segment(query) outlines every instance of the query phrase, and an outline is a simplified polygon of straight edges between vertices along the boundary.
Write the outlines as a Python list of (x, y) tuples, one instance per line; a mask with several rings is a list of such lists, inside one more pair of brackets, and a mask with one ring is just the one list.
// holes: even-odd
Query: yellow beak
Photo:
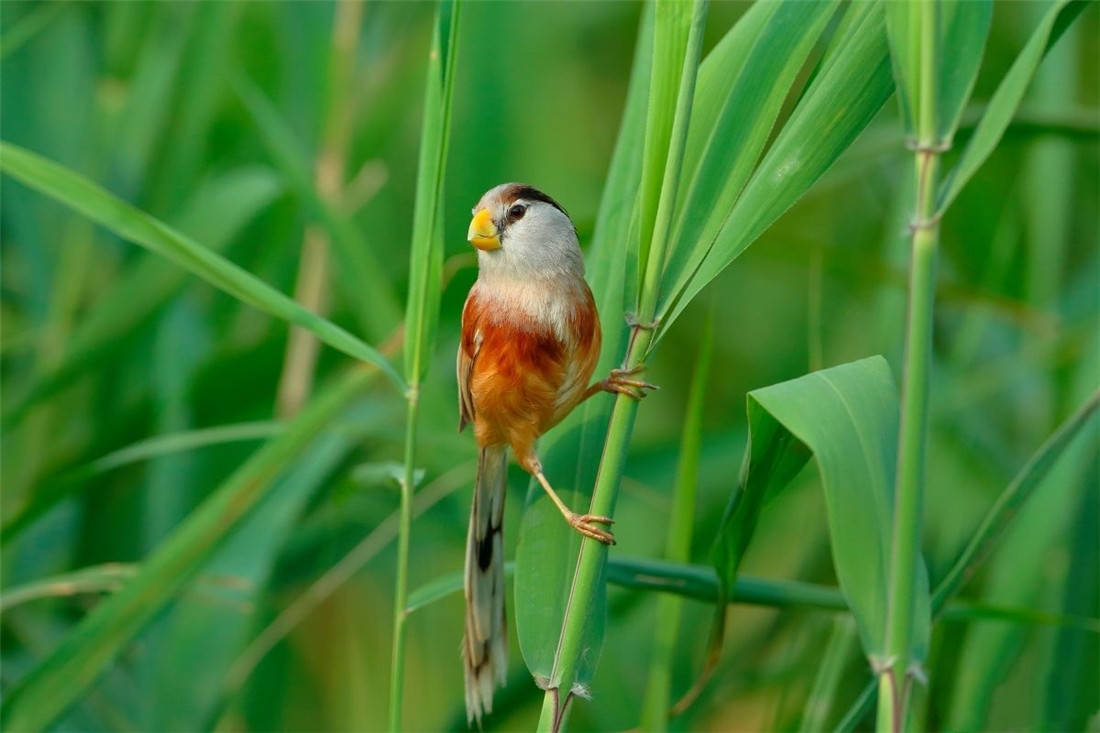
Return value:
[(498, 231), (487, 209), (480, 209), (474, 216), (468, 231), (468, 241), (475, 247), (481, 250), (490, 251), (501, 248), (501, 243), (498, 235)]

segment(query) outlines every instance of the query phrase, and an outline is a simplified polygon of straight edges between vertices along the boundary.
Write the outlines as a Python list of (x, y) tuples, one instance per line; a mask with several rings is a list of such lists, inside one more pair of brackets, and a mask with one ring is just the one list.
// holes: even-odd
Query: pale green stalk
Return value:
[(935, 120), (936, 35), (937, 7), (935, 0), (923, 0), (920, 4), (920, 62), (918, 123), (915, 159), (917, 202), (912, 228), (911, 265), (897, 470), (884, 658), (880, 660), (880, 687), (877, 729), (896, 733), (902, 729), (905, 715), (905, 692), (908, 682), (918, 576), (923, 504), (925, 450), (928, 428), (927, 414), (935, 280), (934, 276), (939, 222), (935, 214), (935, 201), (939, 148)]
[[(635, 317), (638, 323), (633, 330), (624, 363), (627, 368), (643, 367), (655, 331), (651, 322), (655, 316), (668, 243), (686, 140), (706, 13), (706, 0), (695, 0), (690, 11), (691, 19), (675, 101), (675, 115), (668, 141), (668, 150), (655, 212), (641, 209), (642, 232), (649, 228), (643, 223), (652, 219), (652, 241), (639, 241), (639, 254), (645, 254), (645, 264)], [(557, 731), (561, 729), (569, 700), (574, 693), (578, 662), (583, 652), (585, 620), (592, 611), (599, 585), (602, 581), (608, 546), (586, 538), (581, 545), (550, 682), (543, 704), (538, 726), (538, 731)], [(637, 399), (620, 394), (616, 398), (589, 509), (590, 514), (608, 516), (613, 515), (637, 408)], [(643, 169), (643, 181), (649, 180), (653, 172)], [(662, 7), (658, 6), (658, 34)], [(654, 143), (649, 138), (647, 129), (647, 146)]]
[(420, 385), (426, 373), (433, 347), (443, 281), (443, 238), (442, 215), (443, 184), (451, 119), (451, 106), (460, 4), (455, 0), (442, 0), (437, 9), (434, 32), (428, 59), (410, 259), (410, 282), (406, 309), (404, 353), (407, 404), (403, 477), (400, 483), (400, 502), (388, 724), (391, 731), (401, 731), (404, 675), (405, 624), (407, 619), (408, 563), (412, 515), (412, 498), (416, 480), (416, 444)]

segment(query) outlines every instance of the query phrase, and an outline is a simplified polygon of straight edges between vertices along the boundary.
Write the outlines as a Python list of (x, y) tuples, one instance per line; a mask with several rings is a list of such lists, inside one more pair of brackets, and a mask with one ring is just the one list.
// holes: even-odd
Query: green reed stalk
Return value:
[(408, 566), (412, 513), (412, 496), (415, 488), (417, 431), (420, 385), (427, 371), (435, 339), (443, 281), (443, 248), (442, 204), (444, 192), (444, 174), (450, 135), (451, 107), (460, 5), (456, 0), (442, 0), (437, 9), (432, 42), (428, 57), (412, 237), (410, 252), (410, 279), (405, 319), (404, 362), (407, 404), (403, 476), (400, 482), (400, 500), (389, 706), (389, 731), (401, 731), (404, 672), (405, 627), (407, 618)]
[(916, 211), (912, 223), (911, 264), (897, 469), (885, 647), (885, 657), (882, 661), (877, 727), (879, 731), (899, 731), (904, 727), (906, 689), (908, 684), (923, 508), (925, 450), (928, 427), (928, 400), (938, 223), (935, 208), (939, 147), (935, 126), (936, 26), (936, 1), (924, 0), (920, 5), (920, 65), (917, 138), (915, 149)]
[[(624, 362), (626, 368), (643, 367), (653, 340), (655, 317), (685, 146), (706, 13), (706, 0), (695, 0), (689, 10), (672, 0), (658, 5), (654, 36), (666, 45), (656, 44), (646, 139), (646, 163), (642, 171), (641, 232), (652, 231), (652, 239), (639, 236), (639, 261), (645, 263), (634, 326)], [(607, 546), (588, 538), (582, 541), (551, 677), (551, 688), (547, 690), (538, 725), (538, 731), (560, 731), (569, 700), (573, 693), (579, 661), (583, 650), (585, 619), (592, 613), (599, 583), (603, 583)], [(616, 397), (588, 513), (609, 516), (613, 514), (638, 405), (637, 400), (621, 394)], [(680, 72), (671, 76), (677, 86), (669, 89), (668, 66), (663, 77), (658, 67), (662, 64), (677, 64)], [(686, 42), (677, 38), (677, 31), (686, 18), (688, 30)], [(668, 151), (658, 158), (651, 148)], [(652, 192), (659, 189), (659, 198), (653, 202)], [(675, 110), (670, 126), (666, 117)], [(691, 13), (688, 18), (678, 13)]]

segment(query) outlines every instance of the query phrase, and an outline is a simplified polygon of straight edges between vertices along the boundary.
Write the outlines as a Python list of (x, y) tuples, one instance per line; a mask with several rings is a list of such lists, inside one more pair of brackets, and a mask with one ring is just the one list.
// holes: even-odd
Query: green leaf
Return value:
[(404, 359), (405, 379), (412, 385), (418, 384), (427, 370), (439, 316), (439, 305), (442, 286), (442, 267), (444, 243), (443, 219), (444, 177), (450, 133), (455, 60), (459, 22), (459, 5), (454, 2), (442, 2), (437, 13), (433, 40), (427, 66), (427, 75), (411, 247), (410, 252), (410, 281), (405, 320)]
[[(686, 59), (693, 26), (696, 22), (694, 10), (700, 3), (690, 2), (656, 2), (655, 7), (655, 20), (653, 28), (653, 55), (649, 78), (649, 96), (646, 108), (645, 138), (642, 155), (643, 160), (638, 208), (638, 275), (641, 279), (646, 274), (666, 174), (679, 175), (679, 170), (667, 171), (668, 157), (673, 143), (678, 106), (686, 65), (690, 63), (693, 76), (697, 59)], [(691, 96), (684, 101), (690, 106)]]
[(1011, 121), (1038, 66), (1048, 50), (1086, 5), (1083, 1), (1055, 0), (998, 86), (978, 126), (956, 165), (944, 179), (937, 194), (936, 209), (939, 215), (946, 211), (961, 190), (993, 152)]
[[(64, 355), (54, 367), (38, 375), (25, 394), (11, 404), (5, 406), (4, 422), (10, 425), (20, 420), (29, 408), (86, 374), (114, 354), (117, 343), (132, 333), (181, 289), (187, 281), (187, 274), (152, 254), (143, 254), (135, 263), (129, 266), (111, 288), (100, 294), (67, 340)], [(245, 225), (283, 193), (282, 185), (272, 170), (262, 167), (248, 167), (230, 171), (201, 183), (190, 200), (171, 221), (180, 229), (217, 252), (223, 251)]]
[(138, 442), (110, 453), (89, 463), (76, 467), (46, 481), (35, 491), (33, 502), (16, 509), (10, 519), (5, 519), (0, 534), (0, 543), (6, 546), (20, 535), (28, 526), (67, 496), (80, 488), (84, 481), (98, 474), (137, 462), (207, 446), (239, 441), (255, 440), (270, 437), (282, 431), (285, 427), (279, 422), (254, 422), (221, 426), (156, 436)]
[[(558, 655), (558, 641), (569, 604), (575, 562), (547, 562), (545, 558), (562, 560), (562, 548), (571, 548), (573, 558), (579, 544), (577, 532), (565, 522), (556, 506), (546, 497), (541, 497), (525, 510), (521, 538), (516, 554), (517, 572), (514, 583), (516, 629), (524, 662), (540, 686), (545, 689), (559, 686), (561, 680), (555, 677), (555, 665)], [(591, 604), (591, 612), (585, 617), (584, 636), (588, 652), (579, 661), (573, 672), (575, 681), (586, 684), (595, 672), (606, 624), (606, 583), (601, 579), (597, 585), (597, 594)]]
[(258, 87), (244, 76), (230, 71), (234, 90), (252, 119), (273, 162), (283, 174), (294, 191), (306, 204), (311, 215), (320, 221), (329, 234), (333, 243), (332, 254), (334, 260), (333, 279), (338, 291), (350, 304), (368, 338), (379, 340), (389, 336), (401, 316), (393, 288), (369, 243), (351, 219), (318, 193), (311, 170), (309, 154), (302, 146), (277, 110)]
[[(1077, 436), (1088, 426), (1100, 407), (1100, 390), (1097, 390), (1070, 418), (1057, 429), (1029, 459), (998, 498), (954, 564), (937, 586), (931, 602), (933, 611), (938, 612), (946, 603), (977, 571), (980, 565), (992, 551), (1023, 507)], [(1093, 442), (1097, 442), (1094, 429)]]
[[(768, 3), (759, 4), (762, 9), (747, 19), (762, 24), (740, 22), (735, 28), (745, 25), (751, 36), (736, 35), (741, 44), (719, 47), (725, 56), (734, 57), (745, 54), (744, 60), (737, 58), (721, 59), (726, 62), (739, 62), (740, 75), (724, 97), (720, 114), (714, 119), (704, 118), (692, 127), (697, 137), (706, 139), (692, 178), (679, 207), (676, 232), (664, 278), (664, 306), (685, 289), (693, 274), (705, 258), (759, 159), (784, 102), (837, 5), (833, 0), (807, 2), (782, 3), (767, 11)], [(698, 90), (714, 103), (720, 89), (702, 89)], [(699, 80), (721, 87), (712, 74)]]
[(931, 35), (934, 48), (922, 50), (922, 3), (918, 0), (895, 0), (887, 3), (886, 22), (898, 98), (907, 136), (914, 143), (918, 139), (918, 112), (920, 108), (920, 75), (922, 54), (928, 54), (935, 64), (934, 89), (929, 90), (935, 97), (932, 106), (936, 119), (932, 121), (936, 139), (919, 142), (929, 145), (949, 145), (974, 85), (980, 65), (992, 15), (992, 0), (937, 0), (934, 5), (936, 27)]
[[(898, 417), (897, 395), (887, 362), (879, 356), (808, 374), (800, 378), (750, 392), (747, 396), (750, 437), (739, 491), (733, 497), (716, 544), (715, 563), (724, 588), (732, 588), (738, 562), (751, 535), (763, 496), (789, 482), (813, 453), (824, 489), (834, 565), (840, 585), (855, 617), (865, 651), (868, 655), (880, 654), (886, 615), (886, 581), (888, 569)], [(915, 602), (926, 622), (918, 623), (918, 650), (927, 645), (927, 589)]]
[(83, 176), (20, 148), (5, 142), (0, 144), (0, 169), (17, 180), (58, 200), (120, 236), (167, 258), (242, 301), (314, 333), (320, 340), (357, 359), (377, 366), (400, 387), (405, 387), (402, 379), (382, 354), (335, 324), (303, 308), (294, 301), (241, 268), (156, 219), (108, 193)]
[(106, 563), (52, 576), (14, 587), (4, 589), (0, 596), (0, 612), (6, 611), (20, 604), (44, 598), (91, 593), (101, 593), (117, 591), (129, 580), (137, 574), (139, 568), (133, 564), (117, 563)]
[(118, 593), (95, 607), (50, 655), (4, 697), (0, 712), (6, 727), (13, 730), (37, 730), (45, 728), (79, 698), (129, 642), (181, 590), (189, 578), (197, 572), (237, 524), (254, 509), (280, 475), (350, 401), (369, 384), (376, 371), (357, 367), (316, 397), (287, 428), (286, 432), (260, 449), (207, 498), (144, 562), (138, 575)]
[(883, 26), (883, 8), (880, 2), (852, 3), (848, 11), (856, 16), (846, 23), (847, 34), (822, 61), (821, 69), (737, 199), (713, 243), (697, 242), (692, 246), (709, 248), (698, 267), (667, 292), (658, 314), (659, 323), (655, 340), (663, 336), (695, 296), (753, 242), (785, 211), (798, 200), (850, 144), (881, 107), (893, 89)]

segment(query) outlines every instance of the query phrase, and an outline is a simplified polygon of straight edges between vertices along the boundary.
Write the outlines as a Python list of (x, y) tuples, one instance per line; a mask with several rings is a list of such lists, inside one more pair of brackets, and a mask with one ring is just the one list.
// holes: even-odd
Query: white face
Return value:
[(565, 213), (538, 191), (522, 184), (509, 183), (499, 185), (485, 193), (474, 208), (473, 213), (486, 209), (497, 229), (501, 248), (489, 251), (479, 250), (479, 266), (482, 277), (515, 279), (552, 278), (565, 276), (582, 277), (584, 272), (583, 258), (573, 223)]

